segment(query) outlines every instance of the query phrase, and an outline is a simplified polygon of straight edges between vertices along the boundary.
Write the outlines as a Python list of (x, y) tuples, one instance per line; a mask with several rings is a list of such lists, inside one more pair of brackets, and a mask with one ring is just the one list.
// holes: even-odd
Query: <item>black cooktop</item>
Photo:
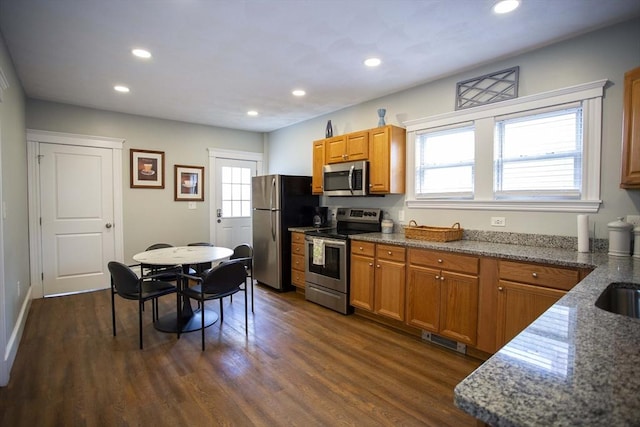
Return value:
[(375, 208), (338, 208), (337, 213), (337, 227), (333, 228), (318, 229), (305, 232), (305, 235), (321, 238), (331, 238), (345, 240), (351, 235), (381, 231), (381, 222), (382, 210)]

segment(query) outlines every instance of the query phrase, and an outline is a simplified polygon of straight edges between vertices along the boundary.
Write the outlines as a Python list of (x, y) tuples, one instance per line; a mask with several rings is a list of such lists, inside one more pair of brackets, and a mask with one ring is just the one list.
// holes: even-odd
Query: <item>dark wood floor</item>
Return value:
[[(118, 336), (112, 337), (109, 292), (105, 291), (33, 301), (25, 330), (8, 386), (0, 389), (0, 426), (208, 426), (212, 425), (243, 426), (473, 426), (476, 422), (453, 405), (453, 387), (479, 365), (479, 361), (402, 334), (357, 316), (344, 316), (308, 302), (296, 292), (279, 293), (256, 285), (255, 314), (249, 316), (249, 337), (244, 337), (244, 299), (237, 293), (232, 304), (225, 298), (225, 320), (206, 329), (206, 352), (201, 352), (199, 332), (184, 334), (178, 342), (175, 335), (158, 332), (152, 327), (150, 310), (144, 313), (145, 349), (138, 350), (136, 302), (116, 299)], [(175, 309), (174, 295), (163, 298), (161, 314)], [(217, 301), (206, 306), (218, 310)]]

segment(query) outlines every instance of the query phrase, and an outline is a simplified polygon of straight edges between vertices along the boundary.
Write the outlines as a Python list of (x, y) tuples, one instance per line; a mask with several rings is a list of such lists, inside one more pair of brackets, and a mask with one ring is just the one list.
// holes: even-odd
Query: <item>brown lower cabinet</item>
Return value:
[(292, 285), (299, 289), (305, 289), (305, 270), (304, 247), (305, 243), (304, 238), (304, 233), (298, 232), (291, 232), (291, 279)]
[(406, 324), (414, 326), (471, 346), (475, 345), (477, 337), (478, 305), (478, 268), (479, 262), (478, 257), (435, 251), (411, 248), (408, 255), (409, 263), (407, 277)]
[(351, 247), (350, 288), (350, 304), (355, 307), (369, 311), (381, 316), (395, 320), (404, 321), (405, 299), (405, 249), (399, 246), (378, 244), (357, 241), (352, 243)]
[(351, 272), (350, 305), (372, 313), (384, 324), (386, 319), (403, 322), (417, 332), (425, 330), (467, 345), (485, 354), (494, 353), (530, 324), (590, 272), (590, 268), (577, 268), (508, 260), (426, 249), (412, 248), (353, 240), (351, 247)]

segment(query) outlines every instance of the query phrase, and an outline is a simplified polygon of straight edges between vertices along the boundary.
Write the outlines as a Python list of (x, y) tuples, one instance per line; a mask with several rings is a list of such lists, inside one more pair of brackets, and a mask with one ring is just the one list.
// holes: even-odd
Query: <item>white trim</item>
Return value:
[(468, 210), (528, 211), (541, 212), (564, 212), (587, 213), (597, 213), (602, 200), (598, 200), (554, 201), (494, 201), (464, 200), (460, 201), (456, 200), (442, 200), (438, 201), (432, 200), (407, 200), (405, 205), (409, 208), (447, 209)]
[(210, 238), (210, 242), (216, 242), (216, 228), (214, 224), (216, 216), (216, 208), (215, 201), (217, 200), (216, 195), (217, 197), (215, 182), (215, 167), (216, 159), (220, 158), (240, 160), (251, 161), (256, 161), (256, 171), (257, 175), (262, 175), (264, 164), (263, 162), (264, 154), (257, 152), (249, 152), (215, 148), (208, 148), (209, 164), (209, 178), (210, 200), (209, 204)]
[(474, 121), (482, 118), (506, 115), (518, 110), (520, 106), (526, 104), (526, 109), (533, 109), (579, 101), (604, 96), (604, 87), (609, 80), (603, 79), (597, 81), (513, 99), (468, 109), (455, 111), (425, 118), (417, 119), (403, 122), (408, 132), (416, 131), (439, 126), (445, 126), (461, 122)]
[[(3, 364), (8, 367), (12, 367), (15, 360), (21, 339), (22, 338), (28, 315), (32, 300), (32, 287), (29, 287), (21, 308), (14, 328), (12, 332), (3, 355)], [(6, 382), (0, 383), (0, 386), (6, 386), (9, 380), (9, 372), (7, 372)]]
[(115, 259), (122, 262), (124, 258), (124, 241), (123, 184), (123, 152), (124, 139), (73, 134), (27, 129), (27, 149), (28, 185), (30, 261), (31, 285), (33, 289), (33, 298), (42, 298), (44, 294), (42, 278), (42, 246), (40, 233), (41, 229), (39, 221), (40, 215), (40, 184), (38, 162), (38, 151), (39, 143), (48, 143), (109, 149), (113, 150), (113, 197), (114, 251)]
[[(597, 213), (602, 202), (600, 198), (600, 164), (602, 132), (602, 99), (607, 79), (592, 82), (500, 102), (472, 108), (404, 122), (407, 129), (406, 205), (410, 208), (499, 210), (521, 211), (574, 212)], [(489, 121), (494, 122), (496, 117), (509, 115), (522, 111), (532, 110), (582, 101), (583, 109), (583, 120), (586, 125), (583, 136), (585, 145), (583, 156), (583, 191), (582, 200), (570, 201), (530, 201), (522, 200), (516, 201), (488, 200), (484, 199), (490, 194), (481, 194), (482, 200), (433, 200), (415, 199), (415, 144), (416, 134), (430, 130), (462, 123), (474, 122), (480, 124)], [(484, 190), (476, 185), (476, 198)]]
[[(13, 362), (7, 358), (8, 349), (7, 344), (7, 333), (6, 328), (8, 323), (6, 318), (7, 312), (7, 297), (5, 287), (4, 249), (4, 238), (3, 234), (4, 226), (4, 199), (2, 189), (2, 150), (0, 149), (0, 274), (0, 303), (3, 307), (0, 307), (0, 347), (5, 355), (0, 362), (0, 387), (6, 386), (9, 382), (10, 374)], [(0, 121), (0, 147), (2, 146), (2, 124)], [(0, 78), (4, 77), (0, 69)], [(0, 80), (0, 89), (3, 83)], [(2, 103), (1, 94), (0, 96), (0, 103)]]

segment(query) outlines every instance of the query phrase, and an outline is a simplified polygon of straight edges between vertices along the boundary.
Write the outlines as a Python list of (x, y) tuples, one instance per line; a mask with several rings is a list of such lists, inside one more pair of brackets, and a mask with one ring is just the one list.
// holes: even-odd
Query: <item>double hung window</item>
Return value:
[(600, 163), (602, 112), (602, 101), (606, 79), (577, 86), (435, 116), (407, 123), (408, 139), (408, 158), (415, 166), (408, 176), (406, 202), (408, 207), (421, 207), (451, 209), (521, 210), (572, 212), (597, 212), (600, 204)]

